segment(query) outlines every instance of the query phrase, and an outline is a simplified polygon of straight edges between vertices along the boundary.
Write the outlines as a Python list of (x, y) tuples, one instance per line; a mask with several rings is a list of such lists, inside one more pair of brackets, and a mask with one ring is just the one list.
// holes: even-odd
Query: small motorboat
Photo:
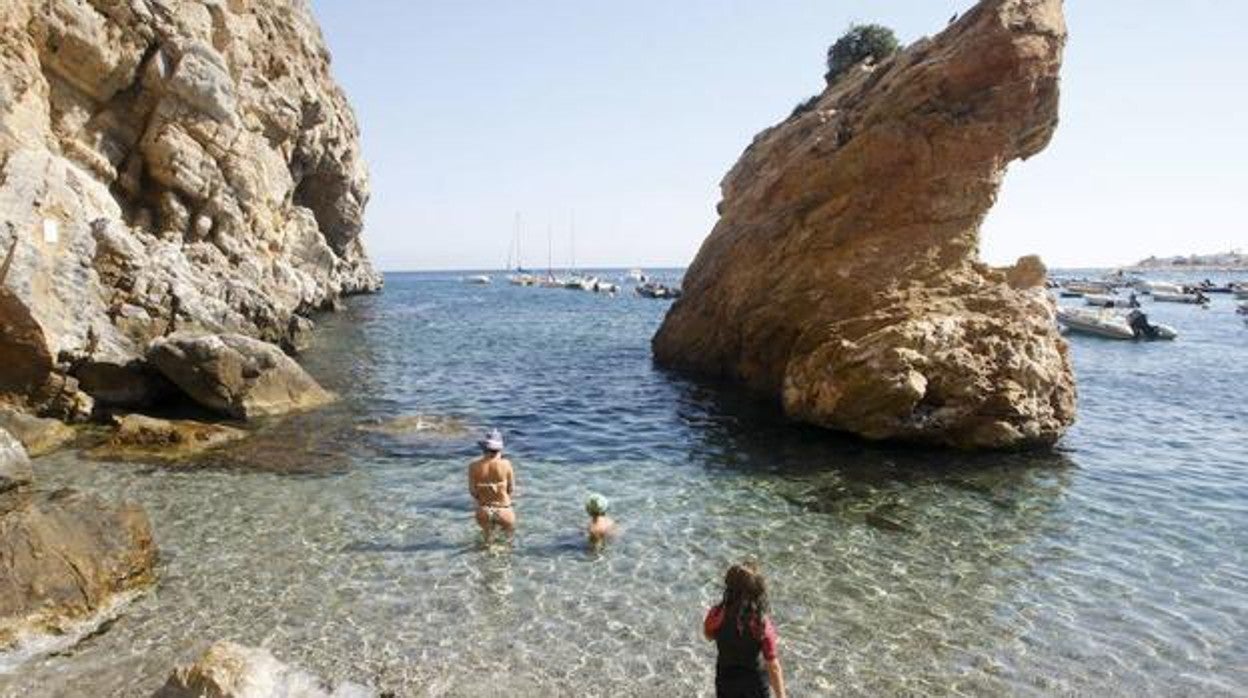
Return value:
[(1097, 310), (1074, 308), (1059, 308), (1057, 315), (1058, 322), (1069, 331), (1082, 333), (1112, 339), (1126, 340), (1143, 339), (1148, 340), (1177, 338), (1177, 332), (1169, 326), (1149, 323), (1145, 314), (1136, 310), (1125, 316), (1109, 310)]
[(1177, 294), (1182, 294), (1187, 291), (1182, 285), (1170, 282), (1158, 281), (1141, 281), (1134, 286), (1137, 292), (1148, 294), (1164, 293)]
[(1139, 302), (1133, 292), (1129, 297), (1125, 298), (1108, 294), (1088, 294), (1084, 295), (1085, 303), (1090, 306), (1109, 308), (1119, 307), (1124, 308), (1130, 308), (1139, 307)]
[(1114, 287), (1110, 284), (1102, 282), (1088, 281), (1071, 281), (1063, 284), (1063, 291), (1079, 295), (1096, 294), (1108, 294), (1113, 292)]
[(672, 299), (679, 298), (681, 294), (680, 288), (670, 287), (657, 282), (649, 282), (636, 287), (636, 293), (644, 298), (659, 299)]
[(493, 281), (489, 275), (473, 275), (465, 277), (462, 279), (465, 283), (481, 285), (489, 284)]
[(1163, 302), (1193, 304), (1208, 304), (1209, 300), (1204, 294), (1198, 291), (1194, 293), (1178, 292), (1168, 292), (1154, 291), (1152, 295), (1154, 301)]
[(1230, 284), (1217, 285), (1207, 279), (1205, 281), (1192, 287), (1192, 290), (1203, 293), (1210, 294), (1208, 293), (1229, 294), (1234, 292), (1235, 288)]
[(640, 268), (629, 269), (626, 275), (626, 280), (636, 282), (643, 283), (647, 281), (647, 278), (644, 272)]

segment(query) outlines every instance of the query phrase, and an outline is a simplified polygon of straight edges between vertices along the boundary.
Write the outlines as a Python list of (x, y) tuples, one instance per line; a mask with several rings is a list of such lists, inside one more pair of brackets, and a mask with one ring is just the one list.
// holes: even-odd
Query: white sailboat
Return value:
[(515, 216), (512, 240), (509, 246), (506, 268), (515, 272), (508, 275), (508, 280), (512, 285), (523, 286), (533, 286), (537, 280), (534, 276), (523, 268), (521, 253), (521, 216), (518, 211)]

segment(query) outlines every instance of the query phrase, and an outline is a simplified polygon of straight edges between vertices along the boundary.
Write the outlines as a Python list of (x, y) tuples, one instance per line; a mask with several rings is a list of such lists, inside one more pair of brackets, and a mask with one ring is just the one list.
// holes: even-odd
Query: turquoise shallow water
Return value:
[[(343, 399), (332, 408), (266, 425), (255, 438), (186, 470), (86, 461), (69, 452), (37, 461), (38, 476), (46, 486), (71, 485), (141, 502), (150, 514), (162, 552), (161, 581), (105, 630), (69, 650), (35, 659), (0, 677), (2, 695), (143, 695), (162, 683), (171, 666), (218, 637), (267, 646), (282, 658), (329, 677), (347, 678), (415, 696), (697, 696), (711, 693), (714, 653), (699, 637), (699, 621), (730, 561), (756, 556), (768, 574), (792, 695), (1248, 695), (1248, 426), (1245, 421), (1248, 332), (1225, 297), (1206, 312), (1182, 305), (1145, 308), (1183, 332), (1178, 342), (1138, 345), (1075, 337), (1072, 341), (1080, 388), (1080, 421), (1052, 454), (977, 455), (875, 446), (780, 422), (765, 404), (655, 369), (647, 346), (667, 303), (556, 290), (468, 286), (447, 275), (390, 275), (385, 294), (353, 300), (345, 312), (325, 317), (304, 363)], [(521, 532), (513, 548), (482, 548), (470, 520), (464, 473), (478, 426), (504, 428), (519, 475)], [(582, 501), (591, 489), (609, 495), (625, 534), (599, 554), (581, 543)], [(395, 435), (370, 429), (383, 420), (416, 414), (431, 428)]]

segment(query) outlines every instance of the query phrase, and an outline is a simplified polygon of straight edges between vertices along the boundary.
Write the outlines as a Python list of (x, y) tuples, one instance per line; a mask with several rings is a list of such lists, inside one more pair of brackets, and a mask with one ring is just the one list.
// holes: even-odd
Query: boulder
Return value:
[(77, 434), (73, 428), (56, 419), (37, 417), (17, 410), (10, 407), (0, 406), (0, 428), (8, 431), (21, 442), (29, 456), (36, 457), (55, 451), (73, 440)]
[(248, 432), (232, 427), (189, 420), (167, 420), (136, 414), (128, 414), (117, 419), (117, 429), (105, 443), (92, 449), (89, 453), (90, 457), (108, 460), (136, 460), (151, 459), (171, 461), (192, 457), (248, 436)]
[(48, 388), (49, 374), (64, 371), (55, 358), (67, 352), (85, 356), (97, 365), (82, 380), (105, 404), (142, 404), (149, 392), (115, 383), (127, 375), (113, 371), (141, 358), (150, 340), (180, 329), (243, 334), (298, 347), (307, 324), (292, 319), (333, 303), (345, 295), (377, 290), (382, 283), (366, 256), (360, 236), (369, 189), (355, 116), (331, 73), (329, 52), (307, 2), (119, 2), (115, 0), (7, 0), (0, 15), (0, 256), (14, 250), (0, 294), (0, 399), (28, 404), (33, 411), (80, 416), (91, 405), (66, 390), (77, 385), (61, 381)]
[(0, 576), (0, 648), (10, 646), (27, 634), (66, 634), (72, 625), (103, 609), (121, 595), (147, 585), (153, 580), (156, 555), (150, 524), (141, 508), (132, 504), (112, 505), (95, 496), (72, 490), (38, 493), (25, 488), (0, 495), (0, 558), (3, 562), (3, 572)]
[(91, 397), (97, 407), (144, 408), (156, 405), (176, 393), (176, 389), (161, 375), (149, 367), (144, 361), (132, 360), (119, 364), (114, 362), (85, 359), (72, 368), (72, 374), (79, 382), (80, 389)]
[(1026, 261), (1010, 279), (978, 261), (978, 232), (1011, 160), (1033, 156), (1046, 146), (1057, 124), (1059, 71), (1066, 36), (1061, 0), (983, 0), (936, 36), (922, 39), (879, 63), (859, 65), (835, 79), (809, 107), (757, 135), (722, 183), (720, 218), (684, 277), (684, 296), (673, 305), (652, 343), (659, 364), (737, 382), (777, 401), (790, 417), (873, 439), (893, 439), (969, 448), (1009, 448), (1053, 444), (1075, 417), (1075, 386), (1066, 344), (1056, 331), (1054, 302), (1038, 287), (1036, 266)]
[(165, 685), (154, 694), (154, 698), (273, 698), (279, 696), (286, 698), (370, 698), (378, 695), (374, 690), (347, 681), (334, 686), (305, 671), (285, 665), (265, 649), (249, 647), (227, 641), (219, 641), (211, 646), (191, 664), (179, 667), (172, 673)]
[(30, 484), (33, 478), (33, 473), (29, 459), (23, 445), (7, 431), (0, 427), (0, 493), (9, 491)]
[(202, 406), (236, 419), (246, 419), (317, 407), (332, 401), (333, 396), (326, 391), (292, 359), (274, 345), (244, 336), (231, 334), (217, 335), (179, 333), (153, 341), (148, 351), (148, 360), (169, 380)]

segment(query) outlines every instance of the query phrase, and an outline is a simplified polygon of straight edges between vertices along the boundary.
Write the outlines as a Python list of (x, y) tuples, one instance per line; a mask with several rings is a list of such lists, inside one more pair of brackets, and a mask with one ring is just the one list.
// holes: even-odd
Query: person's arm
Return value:
[(509, 463), (507, 472), (506, 483), (507, 495), (510, 497), (514, 496), (515, 480), (514, 468)]
[(468, 471), (468, 489), (471, 497), (476, 503), (480, 504), (480, 499), (476, 488), (471, 466)]
[(703, 630), (704, 638), (709, 641), (714, 641), (722, 621), (722, 607), (718, 606), (713, 606), (708, 612), (704, 620)]
[(782, 668), (778, 656), (778, 634), (775, 627), (770, 618), (765, 618), (763, 623), (761, 643), (761, 650), (766, 666), (770, 684), (776, 698), (786, 698), (786, 691), (784, 683)]
[(779, 659), (775, 658), (766, 662), (766, 666), (772, 690), (776, 698), (787, 698), (782, 669)]

